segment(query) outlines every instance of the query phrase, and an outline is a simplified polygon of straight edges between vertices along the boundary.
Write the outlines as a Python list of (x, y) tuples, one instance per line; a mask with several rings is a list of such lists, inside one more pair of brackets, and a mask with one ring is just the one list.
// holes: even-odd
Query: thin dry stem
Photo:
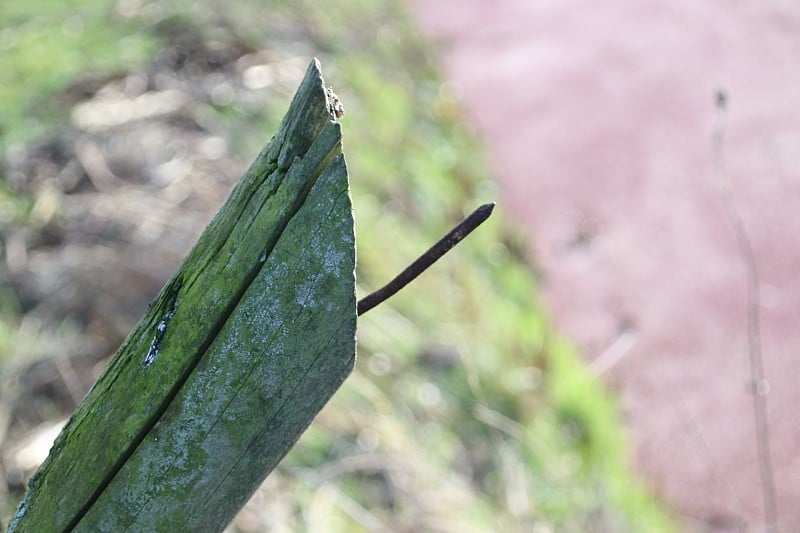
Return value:
[(713, 145), (714, 173), (721, 188), (730, 225), (734, 232), (740, 257), (746, 272), (747, 296), (748, 352), (752, 387), (753, 413), (756, 430), (756, 439), (765, 518), (765, 528), (768, 533), (778, 533), (777, 507), (775, 494), (774, 471), (771, 454), (767, 399), (768, 390), (765, 375), (761, 343), (760, 309), (761, 301), (759, 271), (755, 253), (740, 212), (733, 196), (731, 179), (724, 166), (724, 138), (727, 95), (721, 90), (717, 96), (717, 104), (718, 114), (713, 136)]

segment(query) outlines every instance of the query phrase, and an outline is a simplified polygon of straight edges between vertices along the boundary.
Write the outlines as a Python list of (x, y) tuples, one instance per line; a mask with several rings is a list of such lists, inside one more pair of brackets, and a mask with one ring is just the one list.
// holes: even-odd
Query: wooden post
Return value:
[(317, 60), (313, 60), (279, 128), (122, 346), (55, 442), (49, 456), (29, 484), (28, 490), (9, 526), (9, 532), (94, 531), (218, 531), (224, 527), (286, 453), (354, 367), (356, 308), (354, 271), (355, 247), (352, 212), (335, 97), (324, 85)]

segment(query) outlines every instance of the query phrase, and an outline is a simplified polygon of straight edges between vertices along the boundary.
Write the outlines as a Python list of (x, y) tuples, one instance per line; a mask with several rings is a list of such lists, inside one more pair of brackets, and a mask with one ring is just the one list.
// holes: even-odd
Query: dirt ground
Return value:
[[(757, 386), (767, 400), (770, 447), (781, 532), (800, 529), (800, 420), (798, 415), (800, 364), (800, 283), (796, 282), (800, 253), (800, 90), (800, 4), (777, 0), (755, 3), (611, 0), (600, 7), (575, 1), (560, 2), (504, 0), (473, 2), (411, 1), (415, 17), (439, 47), (443, 66), (486, 144), (504, 195), (500, 207), (528, 228), (530, 247), (543, 274), (542, 287), (559, 329), (575, 340), (593, 369), (619, 393), (634, 449), (634, 462), (654, 490), (687, 519), (687, 528), (705, 531), (760, 531), (767, 526), (754, 423), (750, 347), (761, 348), (766, 379)], [(752, 246), (756, 273), (740, 252)], [(725, 112), (714, 99), (721, 89), (727, 95)], [(748, 337), (748, 313), (761, 321)], [(715, 152), (713, 138), (722, 134), (722, 152)], [(758, 276), (757, 291), (747, 292), (754, 273)]]

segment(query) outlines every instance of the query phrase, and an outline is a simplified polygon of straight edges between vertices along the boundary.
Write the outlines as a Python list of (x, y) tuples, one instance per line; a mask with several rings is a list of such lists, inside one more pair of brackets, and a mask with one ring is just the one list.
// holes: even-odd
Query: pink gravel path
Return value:
[(769, 392), (769, 419), (781, 531), (800, 531), (800, 352), (800, 3), (792, 0), (735, 1), (711, 0), (610, 0), (598, 3), (565, 0), (411, 1), (412, 11), (425, 31), (439, 45), (445, 72), (461, 89), (463, 107), (484, 138), (493, 168), (503, 189), (502, 208), (529, 230), (531, 250), (544, 273), (543, 291), (560, 329), (576, 342), (587, 360), (619, 393), (635, 450), (633, 461), (657, 493), (687, 519), (687, 529), (717, 531), (763, 530), (763, 509), (756, 450), (748, 360), (746, 271), (726, 209), (724, 188), (713, 172), (712, 136), (719, 117), (713, 95), (721, 87), (731, 96), (724, 122), (725, 156), (733, 197), (755, 251), (760, 275), (762, 342)]

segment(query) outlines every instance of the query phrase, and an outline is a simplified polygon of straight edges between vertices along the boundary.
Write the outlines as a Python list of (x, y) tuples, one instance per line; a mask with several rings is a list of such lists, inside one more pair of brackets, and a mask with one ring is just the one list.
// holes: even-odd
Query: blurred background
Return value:
[(800, 8), (789, 2), (670, 2), (618, 0), (588, 10), (586, 3), (507, 0), (488, 2), (357, 0), (253, 1), (31, 0), (0, 5), (0, 514), (4, 526), (61, 426), (280, 121), (310, 59), (317, 56), (347, 111), (342, 123), (355, 212), (360, 296), (383, 284), (476, 205), (493, 199), (500, 203), (489, 222), (405, 291), (359, 320), (357, 369), (230, 527), (231, 531), (703, 531), (796, 531), (800, 526), (800, 474), (797, 376), (800, 234), (798, 165), (800, 158)]
[(437, 44), (446, 75), (460, 84), (463, 110), (480, 132), (508, 212), (524, 230), (540, 276), (540, 291), (558, 329), (574, 341), (591, 371), (616, 393), (631, 443), (633, 464), (664, 501), (686, 519), (683, 526), (716, 531), (800, 531), (800, 420), (796, 410), (800, 397), (796, 382), (800, 374), (800, 284), (795, 273), (800, 260), (800, 90), (800, 7), (789, 2), (679, 2), (614, 0), (597, 7), (574, 1), (560, 2), (499, 0), (491, 3), (413, 2), (415, 18)]

